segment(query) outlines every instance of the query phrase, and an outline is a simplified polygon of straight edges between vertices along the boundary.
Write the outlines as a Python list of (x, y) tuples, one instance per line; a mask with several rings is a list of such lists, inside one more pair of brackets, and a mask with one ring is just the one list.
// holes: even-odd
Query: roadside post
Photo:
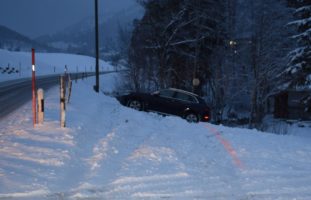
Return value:
[[(98, 0), (95, 0), (95, 42), (96, 58), (96, 64), (95, 68), (96, 76), (96, 82), (93, 88), (95, 91), (95, 92), (99, 93), (99, 31), (98, 14)], [(92, 72), (92, 67), (91, 70)]]
[(65, 96), (66, 91), (65, 84), (66, 86), (65, 81), (65, 80), (64, 76), (61, 76), (60, 79), (60, 117), (61, 127), (65, 127), (66, 123), (65, 125), (65, 109), (66, 109), (65, 105), (66, 101)]
[(68, 77), (68, 92), (67, 103), (69, 103), (71, 95), (72, 87), (72, 80), (70, 74)]
[(37, 119), (36, 112), (36, 86), (35, 81), (36, 83), (35, 76), (35, 50), (36, 49), (32, 48), (32, 103), (33, 119), (33, 126), (35, 127), (36, 122), (37, 124), (36, 117)]
[(38, 99), (38, 124), (43, 124), (44, 120), (44, 93), (43, 89), (39, 88), (41, 89), (38, 89), (37, 93)]

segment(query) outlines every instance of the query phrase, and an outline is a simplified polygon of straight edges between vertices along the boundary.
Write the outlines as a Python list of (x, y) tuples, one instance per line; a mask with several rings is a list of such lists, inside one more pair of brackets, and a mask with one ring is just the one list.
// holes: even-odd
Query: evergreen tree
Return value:
[(252, 6), (252, 12), (251, 16), (252, 20), (251, 27), (252, 25), (252, 32), (250, 48), (251, 58), (249, 74), (251, 78), (249, 83), (251, 86), (250, 90), (251, 96), (251, 100), (250, 127), (260, 125), (265, 114), (265, 106), (269, 96), (279, 91), (279, 87), (283, 82), (282, 78), (278, 75), (284, 72), (287, 61), (285, 56), (288, 54), (291, 44), (287, 38), (290, 36), (291, 30), (286, 25), (290, 18), (291, 9), (288, 8), (286, 2), (281, 0), (261, 0), (255, 2)]
[(294, 14), (296, 20), (289, 24), (295, 26), (298, 34), (294, 35), (292, 39), (295, 39), (297, 43), (297, 47), (289, 54), (290, 58), (289, 65), (287, 71), (290, 75), (291, 80), (290, 82), (292, 87), (300, 85), (300, 86), (311, 85), (311, 5), (310, 1), (306, 0), (296, 0), (296, 4), (298, 8), (296, 10)]
[[(282, 81), (279, 74), (284, 72), (287, 61), (286, 56), (290, 50), (291, 44), (288, 39), (292, 31), (286, 25), (288, 22), (292, 12), (287, 6), (286, 2), (281, 0), (260, 0), (256, 1), (242, 0), (227, 0), (227, 15), (223, 23), (224, 29), (222, 33), (226, 33), (227, 43), (218, 45), (217, 52), (212, 58), (212, 77), (211, 75), (209, 86), (213, 99), (214, 117), (218, 113), (222, 113), (224, 117), (229, 116), (232, 112), (239, 111), (245, 113), (249, 112), (249, 118), (250, 126), (259, 125), (265, 114), (265, 106), (269, 96), (277, 91)], [(217, 120), (221, 120), (221, 115)]]

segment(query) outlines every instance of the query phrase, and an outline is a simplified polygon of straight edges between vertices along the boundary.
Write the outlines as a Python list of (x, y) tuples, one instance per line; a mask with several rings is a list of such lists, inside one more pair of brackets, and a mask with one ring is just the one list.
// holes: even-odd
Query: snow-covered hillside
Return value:
[[(205, 123), (191, 124), (177, 117), (162, 117), (156, 114), (140, 112), (123, 107), (113, 98), (95, 92), (91, 89), (95, 79), (92, 78), (73, 84), (72, 98), (67, 108), (67, 128), (59, 128), (59, 105), (58, 86), (46, 93), (46, 119), (44, 125), (32, 126), (31, 106), (30, 102), (0, 122), (0, 199), (146, 199), (214, 199), (235, 200), (288, 199), (307, 200), (311, 199), (311, 138), (307, 138), (289, 135), (283, 136), (246, 129), (230, 128)], [(105, 75), (100, 77), (103, 90), (111, 89), (111, 81), (116, 75)]]
[[(36, 53), (36, 75), (40, 76), (41, 75), (56, 74), (63, 73), (66, 65), (69, 73), (95, 71), (95, 58), (87, 56), (70, 54), (58, 53)], [(31, 67), (31, 52), (14, 52), (0, 49), (0, 81), (11, 80), (26, 77), (31, 77), (32, 70)], [(109, 64), (102, 60), (100, 60), (100, 71), (113, 70), (113, 67)], [(14, 67), (14, 72), (8, 73), (12, 70)], [(9, 68), (6, 71), (5, 68)]]

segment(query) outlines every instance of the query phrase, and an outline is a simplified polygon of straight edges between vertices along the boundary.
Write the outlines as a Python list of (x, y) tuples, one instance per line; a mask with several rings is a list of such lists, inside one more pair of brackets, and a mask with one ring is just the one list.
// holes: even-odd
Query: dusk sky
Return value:
[[(45, 34), (52, 34), (80, 21), (81, 20), (86, 17), (94, 15), (94, 0), (0, 0), (0, 24), (5, 26), (29, 37), (32, 38)], [(136, 4), (134, 0), (99, 0), (100, 12), (101, 15), (105, 15), (105, 13), (117, 12), (130, 6)]]

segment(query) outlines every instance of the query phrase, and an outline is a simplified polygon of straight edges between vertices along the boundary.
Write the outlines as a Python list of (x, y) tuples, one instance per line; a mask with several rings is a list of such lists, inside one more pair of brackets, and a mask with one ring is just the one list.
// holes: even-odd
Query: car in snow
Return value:
[(210, 120), (210, 109), (202, 98), (195, 94), (190, 92), (178, 89), (172, 88), (160, 90), (152, 93), (143, 93), (133, 92), (125, 95), (117, 96), (117, 98), (122, 105), (127, 106), (134, 109), (142, 111), (147, 111), (156, 112), (165, 115), (174, 115), (179, 116), (185, 119), (189, 122), (197, 122), (201, 121), (205, 122)]

